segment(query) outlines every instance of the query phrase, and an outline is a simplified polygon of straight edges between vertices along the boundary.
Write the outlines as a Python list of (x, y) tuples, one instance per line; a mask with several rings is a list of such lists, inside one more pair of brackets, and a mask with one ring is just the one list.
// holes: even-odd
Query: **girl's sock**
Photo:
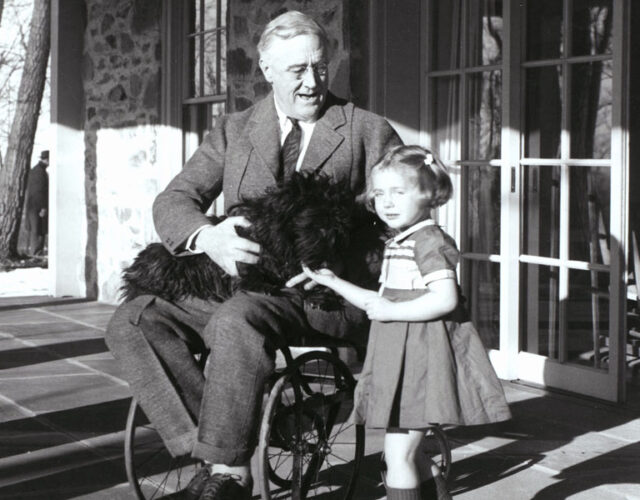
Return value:
[(423, 481), (420, 485), (420, 490), (421, 498), (422, 500), (437, 499), (437, 491), (435, 482), (433, 478)]
[(393, 488), (386, 486), (387, 494), (387, 500), (422, 500), (421, 492), (420, 488), (405, 489), (401, 489)]

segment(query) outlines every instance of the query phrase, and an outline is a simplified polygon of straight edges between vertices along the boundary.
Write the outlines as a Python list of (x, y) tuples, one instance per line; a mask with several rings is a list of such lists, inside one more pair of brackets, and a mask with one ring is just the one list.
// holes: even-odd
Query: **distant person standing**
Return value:
[(38, 163), (30, 170), (27, 180), (25, 206), (26, 252), (27, 256), (34, 256), (40, 254), (44, 248), (48, 227), (48, 205), (49, 183), (47, 170), (49, 163), (49, 151), (42, 151)]

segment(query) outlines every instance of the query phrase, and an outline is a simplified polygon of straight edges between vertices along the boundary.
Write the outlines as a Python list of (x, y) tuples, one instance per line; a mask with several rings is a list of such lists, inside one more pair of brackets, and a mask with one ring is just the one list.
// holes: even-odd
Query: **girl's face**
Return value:
[(372, 180), (372, 191), (375, 209), (380, 219), (390, 227), (396, 229), (404, 229), (424, 219), (428, 212), (425, 206), (425, 196), (420, 190), (416, 179), (399, 169), (393, 168), (387, 168), (373, 173)]

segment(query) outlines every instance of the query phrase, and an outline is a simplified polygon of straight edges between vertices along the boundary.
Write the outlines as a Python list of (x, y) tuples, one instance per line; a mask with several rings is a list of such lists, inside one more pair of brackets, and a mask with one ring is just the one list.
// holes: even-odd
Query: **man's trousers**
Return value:
[[(248, 463), (256, 447), (261, 407), (266, 381), (274, 370), (275, 349), (283, 342), (293, 344), (311, 326), (326, 333), (343, 336), (352, 323), (362, 326), (362, 316), (351, 311), (327, 314), (321, 319), (306, 307), (300, 295), (270, 296), (248, 292), (239, 292), (224, 303), (208, 302), (197, 299), (188, 299), (175, 304), (151, 295), (140, 296), (120, 306), (115, 312), (107, 328), (106, 341), (140, 405), (163, 439), (169, 451), (175, 456), (190, 454), (197, 458), (227, 465), (240, 465)], [(192, 353), (210, 349), (209, 359), (204, 375)]]

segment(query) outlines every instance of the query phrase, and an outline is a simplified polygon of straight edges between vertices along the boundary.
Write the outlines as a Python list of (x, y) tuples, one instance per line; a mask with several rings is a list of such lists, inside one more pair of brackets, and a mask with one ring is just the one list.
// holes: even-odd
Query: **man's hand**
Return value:
[(258, 256), (260, 252), (260, 244), (241, 237), (237, 234), (235, 226), (249, 227), (251, 224), (245, 217), (235, 216), (226, 219), (217, 225), (204, 228), (197, 236), (195, 243), (196, 249), (203, 251), (229, 274), (233, 276), (238, 276), (236, 263), (240, 262), (248, 264), (254, 264), (258, 262)]

